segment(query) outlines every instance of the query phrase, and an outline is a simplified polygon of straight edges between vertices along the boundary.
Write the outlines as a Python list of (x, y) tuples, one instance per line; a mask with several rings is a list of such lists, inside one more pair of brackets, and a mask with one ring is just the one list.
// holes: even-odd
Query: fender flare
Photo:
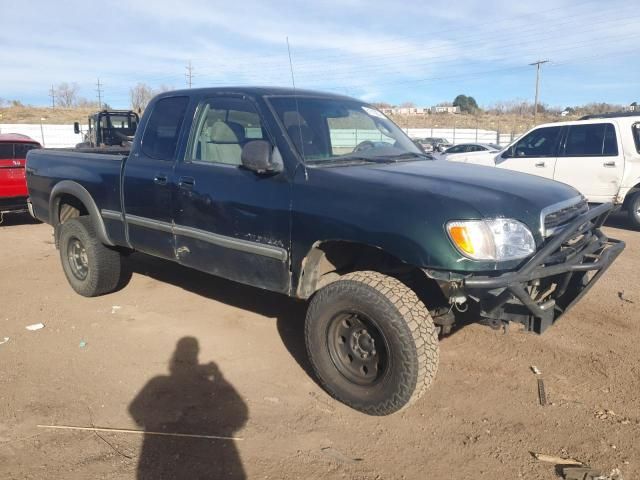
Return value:
[(57, 213), (59, 209), (59, 202), (62, 195), (67, 194), (76, 197), (86, 208), (89, 214), (98, 237), (103, 244), (110, 246), (115, 246), (108, 236), (104, 222), (97, 206), (91, 195), (83, 186), (76, 182), (68, 180), (63, 180), (55, 185), (51, 192), (49, 203), (49, 208), (50, 224), (56, 229), (58, 225), (59, 221)]

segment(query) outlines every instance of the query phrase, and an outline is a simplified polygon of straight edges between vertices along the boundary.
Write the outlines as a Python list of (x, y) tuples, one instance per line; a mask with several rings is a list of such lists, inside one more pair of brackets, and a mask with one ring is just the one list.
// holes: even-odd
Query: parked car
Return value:
[[(31, 151), (26, 162), (32, 215), (53, 225), (63, 270), (73, 290), (87, 297), (111, 293), (123, 283), (127, 254), (136, 250), (219, 276), (307, 301), (305, 339), (310, 361), (321, 385), (336, 399), (373, 416), (394, 413), (419, 398), (434, 380), (439, 358), (438, 335), (450, 332), (458, 311), (472, 309), (471, 317), (495, 326), (520, 321), (528, 331), (542, 333), (586, 293), (624, 248), (624, 243), (606, 237), (599, 229), (612, 207), (609, 203), (590, 210), (576, 189), (554, 181), (502, 170), (429, 160), (400, 129), (374, 107), (348, 97), (290, 89), (231, 87), (166, 92), (154, 98), (147, 108), (128, 155), (46, 150)], [(349, 152), (331, 142), (357, 123), (359, 129), (376, 132), (383, 141), (353, 143)]]
[(500, 146), (493, 144), (469, 143), (455, 145), (445, 150), (439, 155), (439, 158), (445, 160), (453, 160), (461, 162), (467, 162), (470, 157), (473, 157), (479, 154), (496, 153), (502, 150)]
[(439, 137), (429, 137), (425, 138), (416, 140), (422, 147), (424, 151), (428, 153), (433, 152), (441, 152), (454, 145), (450, 141), (445, 138)]
[(626, 210), (631, 223), (640, 229), (640, 116), (637, 112), (633, 114), (594, 115), (582, 120), (540, 125), (529, 131), (499, 154), (479, 155), (469, 158), (468, 162), (533, 174), (566, 183), (578, 189), (591, 204), (610, 202)]
[(0, 221), (2, 214), (10, 212), (23, 212), (27, 210), (27, 187), (25, 177), (25, 165), (27, 153), (29, 150), (42, 147), (38, 142), (27, 136), (19, 134), (0, 134)]

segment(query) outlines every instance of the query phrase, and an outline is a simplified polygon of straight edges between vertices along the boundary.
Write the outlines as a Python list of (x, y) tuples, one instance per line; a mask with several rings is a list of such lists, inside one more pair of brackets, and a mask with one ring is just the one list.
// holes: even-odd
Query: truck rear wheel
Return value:
[(102, 295), (114, 291), (119, 285), (124, 272), (121, 253), (104, 245), (97, 239), (90, 217), (83, 216), (68, 220), (60, 226), (59, 242), (61, 262), (68, 281), (72, 288), (79, 294), (86, 297), (92, 297)]
[(636, 192), (629, 200), (627, 210), (629, 220), (632, 226), (637, 229), (640, 229), (640, 192)]
[(318, 291), (311, 300), (306, 318), (305, 337), (308, 354), (314, 370), (322, 386), (333, 397), (355, 409), (371, 415), (388, 415), (408, 406), (422, 396), (433, 380), (437, 370), (439, 355), (437, 332), (429, 312), (413, 291), (397, 279), (372, 271), (362, 271), (348, 274)]

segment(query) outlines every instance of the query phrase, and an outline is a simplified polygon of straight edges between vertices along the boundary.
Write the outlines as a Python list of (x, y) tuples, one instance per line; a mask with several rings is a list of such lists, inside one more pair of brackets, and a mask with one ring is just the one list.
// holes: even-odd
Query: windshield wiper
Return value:
[(325, 159), (321, 159), (307, 160), (306, 163), (313, 165), (334, 165), (344, 163), (354, 163), (358, 162), (365, 163), (392, 163), (395, 161), (391, 158), (379, 157), (369, 157), (361, 156), (348, 155), (344, 156)]
[(400, 154), (394, 155), (389, 155), (378, 157), (394, 161), (398, 161), (418, 158), (419, 159), (435, 160), (435, 158), (429, 154), (413, 152), (405, 152)]

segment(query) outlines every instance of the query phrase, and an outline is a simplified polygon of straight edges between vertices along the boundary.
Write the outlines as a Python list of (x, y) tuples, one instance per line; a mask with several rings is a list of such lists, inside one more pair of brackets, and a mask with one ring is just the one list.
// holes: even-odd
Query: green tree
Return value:
[(479, 109), (478, 105), (476, 101), (472, 96), (468, 96), (461, 94), (455, 98), (453, 102), (453, 106), (458, 106), (461, 112), (466, 113), (476, 113)]

